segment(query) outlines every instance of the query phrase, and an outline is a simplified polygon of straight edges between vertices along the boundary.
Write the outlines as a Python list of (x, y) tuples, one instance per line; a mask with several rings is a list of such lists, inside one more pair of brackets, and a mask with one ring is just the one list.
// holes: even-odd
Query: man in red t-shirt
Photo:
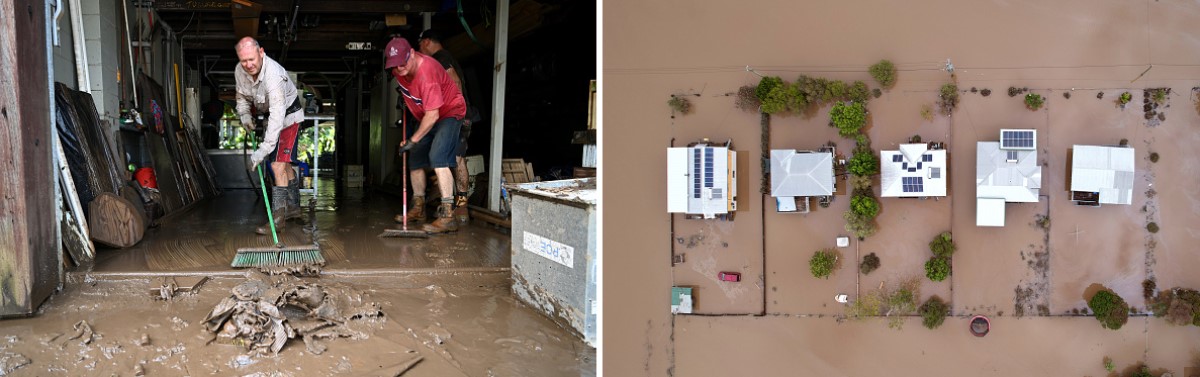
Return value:
[[(385, 67), (397, 81), (407, 109), (420, 121), (420, 125), (409, 139), (401, 142), (399, 153), (411, 151), (410, 170), (414, 192), (414, 207), (409, 213), (410, 217), (419, 220), (424, 218), (425, 169), (432, 167), (437, 177), (437, 183), (441, 198), (436, 220), (424, 226), (424, 230), (431, 233), (444, 233), (458, 230), (452, 215), (453, 193), (453, 180), (451, 169), (456, 167), (455, 154), (461, 125), (466, 113), (466, 105), (461, 91), (440, 64), (431, 57), (413, 50), (408, 41), (397, 36), (390, 41), (384, 51)], [(398, 221), (404, 220), (401, 216)]]

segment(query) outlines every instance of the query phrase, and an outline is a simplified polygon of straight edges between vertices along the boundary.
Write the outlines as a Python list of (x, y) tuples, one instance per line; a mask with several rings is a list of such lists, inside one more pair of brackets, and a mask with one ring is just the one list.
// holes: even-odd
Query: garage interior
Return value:
[[(433, 285), (464, 287), (478, 282), (512, 310), (546, 317), (522, 329), (551, 335), (576, 358), (520, 370), (519, 375), (594, 375), (594, 337), (554, 312), (570, 311), (553, 299), (517, 298), (511, 287), (532, 282), (511, 276), (521, 240), (514, 230), (513, 196), (535, 197), (538, 189), (521, 189), (511, 184), (573, 180), (580, 191), (595, 190), (595, 125), (592, 120), (596, 83), (596, 3), (555, 0), (482, 1), (118, 0), (14, 1), (5, 8), (15, 22), (0, 27), (8, 58), (0, 66), (0, 78), (14, 85), (2, 101), (6, 111), (0, 138), (19, 147), (0, 152), (0, 163), (24, 162), (0, 181), (1, 191), (24, 193), (0, 202), (0, 213), (24, 226), (1, 227), (0, 243), (13, 245), (0, 255), (0, 274), (4, 283), (0, 327), (64, 320), (58, 311), (78, 300), (103, 300), (82, 283), (159, 286), (164, 279), (210, 277), (213, 287), (234, 286), (247, 272), (229, 267), (237, 248), (273, 245), (272, 239), (252, 233), (266, 218), (258, 177), (246, 171), (247, 143), (236, 114), (233, 46), (241, 36), (255, 36), (267, 54), (291, 73), (304, 97), (306, 121), (301, 130), (304, 220), (287, 224), (278, 235), (284, 245), (318, 245), (325, 260), (321, 278), (368, 285), (430, 276)], [(452, 234), (416, 239), (378, 237), (402, 210), (401, 161), (395, 150), (402, 137), (395, 80), (382, 70), (382, 47), (395, 35), (416, 44), (419, 33), (433, 29), (463, 69), (464, 92), (483, 118), (472, 126), (467, 152), (470, 175), (470, 224)], [(437, 367), (413, 375), (444, 375), (457, 364), (445, 349), (409, 347), (442, 355)], [(576, 270), (593, 269), (594, 227), (578, 248), (590, 250)], [(595, 202), (555, 199), (559, 202), (594, 215)], [(563, 231), (558, 223), (531, 229), (549, 238)], [(457, 367), (463, 376), (496, 371)], [(513, 335), (502, 331), (491, 335), (504, 340)], [(87, 373), (108, 369), (73, 369)]]

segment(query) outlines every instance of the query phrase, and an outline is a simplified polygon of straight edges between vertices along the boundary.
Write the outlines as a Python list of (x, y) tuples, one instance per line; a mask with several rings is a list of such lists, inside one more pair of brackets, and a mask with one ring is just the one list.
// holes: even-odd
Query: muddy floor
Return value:
[[(385, 229), (398, 226), (392, 217), (401, 211), (400, 197), (381, 192), (359, 189), (333, 189), (333, 182), (328, 182), (317, 202), (316, 211), (308, 211), (306, 222), (288, 222), (279, 233), (281, 242), (289, 246), (318, 244), (327, 263), (326, 269), (467, 268), (507, 268), (510, 263), (510, 243), (507, 231), (477, 221), (456, 233), (422, 240), (377, 237)], [(160, 226), (148, 230), (142, 242), (128, 249), (100, 251), (92, 271), (105, 273), (155, 271), (206, 271), (227, 269), (238, 248), (271, 246), (272, 237), (255, 235), (254, 229), (267, 221), (261, 197), (251, 190), (227, 190), (223, 195), (162, 220)], [(304, 197), (306, 207), (310, 197)]]
[[(342, 375), (351, 376), (595, 376), (595, 350), (535, 311), (516, 301), (510, 293), (508, 273), (421, 273), (307, 277), (304, 282), (349, 292), (350, 301), (361, 304), (378, 303), (382, 316), (348, 321), (346, 326), (354, 336), (323, 340), (324, 353), (316, 354), (300, 339), (289, 340), (277, 354), (256, 355), (237, 342), (213, 341), (214, 335), (204, 329), (204, 317), (237, 285), (247, 280), (240, 276), (217, 276), (205, 283), (196, 294), (182, 294), (170, 300), (157, 299), (146, 291), (161, 284), (160, 278), (129, 278), (74, 275), (68, 287), (45, 304), (35, 318), (0, 320), (0, 355), (22, 355), (29, 363), (11, 372), (12, 376), (145, 375), (227, 376), (231, 375), (286, 376)], [(85, 332), (78, 329), (82, 320), (91, 329)]]
[[(869, 102), (869, 134), (876, 150), (893, 146), (918, 133), (925, 140), (946, 141), (950, 152), (950, 196), (939, 201), (883, 198), (878, 234), (841, 250), (843, 256), (876, 252), (883, 267), (866, 277), (845, 264), (827, 280), (811, 278), (806, 261), (817, 248), (831, 247), (845, 220), (821, 207), (809, 215), (779, 215), (760, 211), (759, 182), (752, 176), (740, 202), (752, 202), (749, 221), (714, 225), (736, 240), (709, 261), (688, 258), (691, 265), (763, 259), (766, 316), (670, 316), (668, 286), (681, 283), (680, 265), (672, 269), (664, 257), (683, 228), (666, 214), (663, 169), (619, 169), (620, 179), (639, 184), (605, 186), (605, 306), (623, 309), (605, 312), (605, 372), (634, 376), (750, 374), (856, 375), (1105, 375), (1102, 358), (1112, 356), (1118, 371), (1139, 361), (1189, 376), (1200, 364), (1197, 329), (1170, 326), (1157, 319), (1136, 316), (1120, 331), (1103, 330), (1092, 317), (1069, 315), (1097, 285), (1112, 289), (1142, 311), (1141, 280), (1153, 277), (1163, 286), (1197, 286), (1199, 258), (1191, 247), (1199, 238), (1194, 173), (1200, 160), (1193, 152), (1200, 130), (1193, 89), (1200, 78), (1200, 37), (1192, 26), (1200, 17), (1200, 8), (1191, 3), (1133, 2), (930, 1), (902, 3), (875, 1), (855, 4), (770, 1), (753, 5), (604, 2), (606, 20), (621, 20), (604, 32), (604, 96), (605, 111), (605, 151), (605, 166), (665, 166), (663, 147), (704, 137), (729, 138), (749, 153), (751, 175), (761, 171), (758, 116), (735, 108), (737, 87), (757, 84), (760, 75), (778, 75), (791, 82), (802, 74), (879, 85), (865, 72), (868, 66), (886, 57), (899, 68), (897, 85)], [(935, 284), (925, 280), (921, 296), (936, 294), (951, 301), (953, 317), (937, 330), (927, 330), (913, 320), (900, 331), (889, 330), (883, 320), (838, 324), (833, 296), (906, 275), (923, 276), (929, 238), (951, 229), (959, 246), (951, 279)], [(975, 228), (975, 142), (997, 140), (1000, 128), (1037, 128), (1040, 159), (1043, 163), (1042, 203), (1007, 204), (1004, 229)], [(1133, 205), (1082, 208), (1067, 200), (1069, 149), (1075, 144), (1115, 145), (1127, 138), (1138, 156)], [(772, 117), (771, 147), (808, 149), (833, 139), (842, 151), (853, 145), (830, 131), (827, 105), (813, 112)], [(936, 101), (939, 86), (957, 79), (961, 101), (953, 116), (921, 117), (921, 108)], [(1145, 88), (1171, 87), (1162, 118), (1147, 119), (1140, 104)], [(993, 316), (993, 333), (980, 340), (964, 331), (969, 313)], [(1025, 88), (1047, 99), (1039, 111), (1027, 110), (1019, 97), (1008, 97), (1008, 87)], [(720, 288), (718, 309), (738, 313), (756, 298), (739, 298)], [(722, 282), (684, 277), (698, 287), (698, 308)], [(691, 114), (672, 113), (666, 102), (673, 95), (685, 95), (691, 102)], [(763, 234), (763, 249), (754, 249), (742, 234)], [(1136, 101), (1122, 109), (1114, 99), (1129, 90)], [(1036, 226), (1039, 215), (1051, 217), (1049, 229)], [(1155, 234), (1145, 230), (1151, 220), (1162, 228)], [(948, 57), (956, 69), (953, 77), (945, 70)], [(1151, 150), (1162, 157), (1156, 164), (1148, 161)]]
[[(327, 263), (320, 277), (274, 277), (247, 279), (246, 270), (229, 267), (239, 247), (270, 246), (270, 237), (253, 235), (253, 228), (266, 221), (261, 199), (251, 190), (231, 190), (161, 221), (138, 245), (128, 249), (100, 249), (96, 262), (70, 272), (64, 290), (51, 298), (32, 318), (0, 320), (0, 375), (205, 375), (304, 376), (327, 375), (370, 376), (595, 376), (596, 350), (582, 342), (577, 334), (517, 300), (511, 291), (509, 231), (476, 221), (455, 234), (419, 239), (378, 237), (383, 229), (396, 226), (391, 217), (401, 209), (398, 196), (361, 189), (338, 189), (328, 182), (304, 223), (289, 223), (281, 232), (281, 241), (289, 246), (318, 244)], [(164, 301), (161, 288), (187, 288), (203, 277), (211, 278), (194, 293), (183, 292)], [(313, 302), (277, 299), (318, 287), (327, 294), (305, 296)], [(264, 285), (244, 285), (262, 278), (275, 283)], [(323, 302), (337, 302), (341, 305), (317, 305)]]

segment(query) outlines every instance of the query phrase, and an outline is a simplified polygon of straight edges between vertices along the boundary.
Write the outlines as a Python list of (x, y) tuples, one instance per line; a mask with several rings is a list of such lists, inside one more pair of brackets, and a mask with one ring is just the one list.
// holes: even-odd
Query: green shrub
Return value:
[(769, 76), (767, 77), (762, 77), (758, 85), (755, 90), (755, 94), (760, 102), (766, 102), (769, 94), (774, 89), (785, 85), (784, 81), (780, 77), (774, 76)]
[(1155, 377), (1150, 371), (1148, 366), (1142, 366), (1134, 371), (1134, 372), (1130, 374), (1130, 377)]
[(851, 199), (851, 210), (860, 216), (872, 218), (876, 217), (880, 209), (879, 202), (872, 196), (869, 193), (865, 195), (859, 195), (856, 193)]
[(934, 121), (934, 115), (933, 108), (931, 104), (923, 104), (920, 113), (922, 118), (928, 121)]
[(944, 115), (950, 115), (956, 106), (959, 100), (959, 95), (957, 86), (953, 83), (949, 83), (942, 86), (939, 93), (939, 104)]
[(939, 282), (945, 280), (951, 273), (951, 267), (950, 258), (946, 257), (940, 257), (936, 256), (929, 259), (925, 264), (926, 276), (932, 281)]
[(839, 134), (843, 137), (852, 137), (859, 133), (860, 129), (866, 124), (866, 109), (864, 104), (860, 102), (839, 102), (834, 105), (830, 112), (831, 118), (831, 125), (839, 129)]
[(848, 98), (849, 88), (846, 83), (840, 80), (835, 80), (828, 82), (827, 89), (829, 96), (836, 100), (840, 100)]
[(771, 89), (761, 101), (761, 110), (763, 113), (772, 114), (784, 111), (787, 109), (789, 98), (787, 84), (784, 85), (776, 86)]
[(1106, 371), (1110, 372), (1114, 371), (1115, 367), (1115, 366), (1111, 358), (1106, 356), (1103, 360), (1105, 369)]
[(686, 97), (680, 96), (672, 96), (672, 98), (668, 101), (668, 105), (672, 110), (681, 114), (685, 115), (689, 114), (692, 110), (692, 106), (690, 102)]
[(877, 174), (879, 169), (878, 162), (873, 153), (869, 150), (865, 151), (856, 151), (848, 162), (847, 167), (848, 171), (853, 175), (858, 176), (871, 176)]
[(1119, 97), (1118, 101), (1120, 105), (1124, 106), (1132, 100), (1132, 96), (1131, 93), (1127, 92), (1123, 92)]
[(881, 266), (881, 261), (879, 257), (874, 253), (870, 253), (864, 257), (860, 265), (860, 271), (863, 275), (867, 275), (877, 269)]
[(1128, 318), (1129, 308), (1126, 302), (1121, 297), (1110, 291), (1105, 290), (1096, 293), (1088, 302), (1089, 307), (1104, 328), (1116, 330), (1120, 328), (1126, 323)]
[(922, 324), (929, 329), (934, 329), (942, 325), (946, 317), (949, 313), (949, 305), (944, 302), (939, 296), (932, 296), (919, 308), (918, 312), (923, 318)]
[(835, 264), (837, 259), (833, 251), (828, 249), (815, 252), (813, 256), (810, 260), (810, 269), (814, 277), (821, 278), (828, 278), (834, 270)]
[(1154, 312), (1156, 317), (1165, 317), (1166, 321), (1173, 325), (1184, 326), (1191, 325), (1200, 326), (1200, 292), (1192, 289), (1180, 288), (1176, 287), (1162, 292), (1156, 300), (1151, 304), (1151, 308)]
[(1152, 95), (1152, 101), (1158, 105), (1162, 105), (1166, 100), (1168, 92), (1166, 88), (1151, 89)]
[(935, 236), (928, 246), (935, 256), (950, 258), (956, 249), (956, 246), (953, 242), (951, 233), (947, 231)]
[(871, 98), (871, 92), (867, 85), (861, 81), (855, 81), (850, 87), (847, 99), (851, 101), (865, 103)]
[(1156, 163), (1159, 159), (1159, 154), (1156, 152), (1152, 152), (1149, 157), (1149, 158), (1152, 163)]
[(890, 88), (895, 84), (897, 71), (893, 63), (885, 59), (869, 67), (869, 71), (872, 77), (876, 79), (883, 88)]
[(849, 232), (853, 233), (860, 241), (874, 234), (877, 230), (873, 218), (860, 216), (853, 211), (846, 211), (843, 216), (847, 222), (845, 229)]
[(1044, 97), (1038, 94), (1030, 93), (1025, 96), (1024, 101), (1027, 108), (1033, 111), (1037, 111), (1044, 103)]
[(808, 104), (807, 97), (803, 95), (798, 85), (786, 84), (783, 87), (786, 106), (787, 110), (798, 113), (802, 111)]
[(1159, 231), (1159, 227), (1155, 222), (1151, 222), (1147, 224), (1146, 229), (1151, 233), (1156, 233)]

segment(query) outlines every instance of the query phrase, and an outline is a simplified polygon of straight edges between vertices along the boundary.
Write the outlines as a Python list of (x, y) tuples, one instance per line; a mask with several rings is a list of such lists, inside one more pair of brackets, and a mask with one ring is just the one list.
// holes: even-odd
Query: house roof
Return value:
[(1005, 200), (1000, 198), (977, 198), (977, 226), (1003, 227), (1005, 222)]
[(901, 144), (898, 150), (880, 152), (881, 184), (881, 197), (909, 197), (946, 196), (946, 191), (948, 175), (946, 150), (942, 149), (934, 150), (929, 150), (926, 144)]
[(771, 150), (770, 160), (771, 184), (771, 196), (778, 197), (813, 196), (831, 195), (834, 190), (833, 165), (833, 154), (826, 152), (802, 152), (794, 150)]
[[(979, 141), (977, 145), (976, 198), (999, 198), (1007, 202), (1038, 202), (1041, 179), (1041, 168), (1038, 164), (1036, 150), (1023, 150), (1001, 149), (1001, 143), (993, 141)], [(1016, 157), (1014, 162), (1010, 162), (1010, 157)]]
[(1091, 192), (1098, 193), (1100, 204), (1131, 204), (1135, 167), (1135, 148), (1127, 147), (1121, 147), (1074, 145), (1071, 174), (1071, 191)]

